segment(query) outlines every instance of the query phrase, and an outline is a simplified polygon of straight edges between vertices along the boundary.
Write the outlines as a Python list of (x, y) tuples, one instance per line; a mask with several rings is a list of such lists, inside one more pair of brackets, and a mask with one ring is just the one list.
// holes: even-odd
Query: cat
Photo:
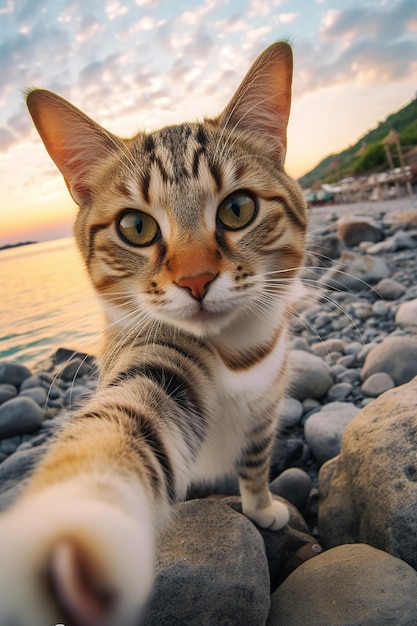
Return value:
[(286, 131), (291, 102), (292, 52), (288, 44), (280, 41), (266, 49), (253, 64), (226, 108), (217, 118), (171, 126), (125, 139), (113, 135), (56, 94), (38, 88), (27, 93), (27, 106), (42, 139), (80, 209), (74, 227), (75, 238), (93, 284), (103, 305), (106, 319), (98, 390), (61, 429), (36, 469), (22, 495), (0, 518), (0, 626), (127, 626), (136, 624), (152, 590), (155, 537), (169, 519), (172, 503), (184, 498), (191, 483), (210, 480), (235, 470), (238, 474), (243, 513), (262, 528), (283, 529), (290, 517), (285, 503), (272, 499), (268, 487), (269, 457), (276, 427), (278, 408), (286, 387), (288, 324), (300, 287), (299, 272), (304, 260), (306, 213), (304, 198), (298, 184), (285, 173)]

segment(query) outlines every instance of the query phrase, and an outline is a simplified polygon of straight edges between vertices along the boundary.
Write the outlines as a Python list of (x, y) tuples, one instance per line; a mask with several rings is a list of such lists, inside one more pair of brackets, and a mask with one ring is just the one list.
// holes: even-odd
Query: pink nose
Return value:
[(207, 285), (212, 282), (215, 277), (212, 273), (204, 273), (198, 276), (193, 276), (181, 278), (177, 283), (180, 287), (188, 289), (191, 293), (192, 297), (201, 302), (205, 296), (208, 288)]

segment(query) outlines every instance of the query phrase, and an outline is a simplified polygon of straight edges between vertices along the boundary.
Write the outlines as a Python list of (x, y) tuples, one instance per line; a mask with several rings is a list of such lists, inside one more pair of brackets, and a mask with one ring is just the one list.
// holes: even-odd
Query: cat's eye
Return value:
[(238, 230), (246, 227), (252, 222), (256, 215), (257, 211), (257, 205), (253, 196), (245, 191), (238, 191), (231, 194), (220, 204), (217, 214), (217, 218), (221, 225), (228, 230)]
[(157, 222), (149, 215), (141, 211), (132, 209), (124, 212), (120, 215), (117, 221), (117, 225), (118, 231), (122, 239), (128, 243), (137, 246), (148, 246), (155, 242), (159, 236), (160, 232)]

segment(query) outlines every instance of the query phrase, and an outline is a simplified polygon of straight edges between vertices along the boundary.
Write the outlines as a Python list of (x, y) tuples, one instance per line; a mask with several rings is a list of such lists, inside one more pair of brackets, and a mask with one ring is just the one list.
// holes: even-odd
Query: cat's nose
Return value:
[(193, 298), (201, 302), (205, 296), (208, 289), (208, 285), (212, 282), (215, 277), (215, 275), (211, 273), (204, 273), (197, 276), (182, 277), (184, 278), (179, 279), (177, 283), (180, 287), (188, 289), (190, 291)]

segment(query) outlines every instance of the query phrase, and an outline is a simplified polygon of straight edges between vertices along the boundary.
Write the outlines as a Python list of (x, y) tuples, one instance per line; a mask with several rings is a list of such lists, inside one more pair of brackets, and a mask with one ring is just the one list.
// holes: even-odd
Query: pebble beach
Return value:
[[(375, 624), (417, 624), (417, 499), (414, 490), (417, 480), (417, 271), (417, 197), (379, 202), (310, 209), (307, 261), (303, 276), (306, 296), (298, 303), (291, 340), (289, 390), (284, 400), (271, 468), (271, 492), (289, 503), (291, 518), (288, 527), (279, 532), (261, 531), (240, 514), (236, 479), (227, 478), (210, 488), (193, 487), (186, 502), (176, 505), (176, 516), (161, 537), (158, 547), (156, 588), (143, 623), (147, 626), (170, 624), (226, 624), (243, 626)], [(98, 376), (94, 355), (81, 354), (64, 345), (35, 368), (7, 361), (0, 362), (0, 509), (6, 508), (17, 496), (56, 430), (95, 389)], [(383, 495), (373, 504), (367, 489)], [(384, 515), (378, 509), (380, 500), (386, 502)], [(361, 470), (367, 465), (367, 478), (362, 481)]]

